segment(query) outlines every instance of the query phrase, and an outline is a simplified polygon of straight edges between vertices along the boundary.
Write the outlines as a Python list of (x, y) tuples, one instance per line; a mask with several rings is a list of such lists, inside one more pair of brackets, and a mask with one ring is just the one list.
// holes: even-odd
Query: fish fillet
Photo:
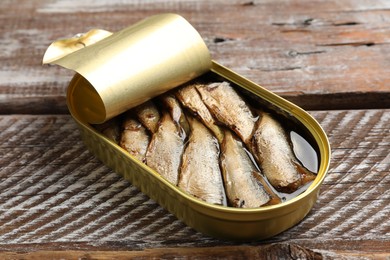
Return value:
[(121, 132), (120, 125), (120, 120), (117, 119), (119, 118), (114, 118), (112, 119), (111, 119), (102, 124), (94, 125), (95, 128), (105, 136), (113, 141), (117, 144), (119, 143), (120, 139)]
[(263, 113), (255, 130), (253, 135), (252, 144), (253, 155), (257, 160), (264, 174), (275, 189), (282, 192), (291, 193), (308, 182), (314, 180), (315, 175), (301, 165), (295, 156), (286, 134), (280, 123), (273, 118), (268, 113)]
[(151, 101), (148, 101), (134, 108), (135, 111), (139, 121), (152, 133), (156, 132), (158, 127), (158, 123), (160, 119), (160, 114), (155, 104)]
[(211, 112), (219, 122), (221, 122), (232, 130), (246, 143), (250, 140), (257, 118), (253, 114), (249, 107), (243, 99), (233, 88), (228, 82), (224, 82), (220, 83), (214, 83), (207, 85), (200, 85), (196, 87), (201, 95), (203, 101)]
[(168, 112), (164, 112), (159, 123), (157, 131), (153, 134), (152, 139), (146, 153), (146, 164), (156, 171), (174, 185), (177, 185), (179, 172), (184, 145), (185, 135), (183, 137), (183, 131), (180, 130), (172, 119)]
[(147, 132), (146, 128), (136, 119), (128, 115), (127, 114), (122, 124), (123, 128), (119, 144), (123, 148), (140, 161), (145, 163), (145, 157), (148, 145), (150, 141), (150, 137)]
[(180, 88), (176, 93), (176, 95), (182, 104), (182, 105), (186, 107), (194, 114), (211, 130), (221, 144), (223, 138), (223, 132), (217, 124), (215, 120), (206, 106), (202, 100), (202, 99), (196, 88), (195, 84), (191, 84)]
[(178, 186), (188, 193), (202, 200), (212, 204), (226, 205), (226, 198), (223, 185), (222, 174), (219, 165), (219, 145), (215, 136), (211, 133), (209, 129), (196, 119), (189, 117), (191, 132), (188, 143), (183, 155), (183, 163), (181, 167), (181, 171)]
[(189, 124), (182, 108), (179, 102), (175, 97), (175, 96), (169, 93), (170, 94), (164, 94), (161, 98), (161, 100), (163, 104), (168, 110), (169, 111), (174, 123), (180, 128), (184, 131), (184, 134), (188, 135), (190, 128)]
[[(266, 183), (261, 181), (260, 178), (262, 178), (261, 173), (256, 168), (244, 147), (244, 144), (229, 131), (226, 131), (224, 140), (221, 146), (221, 166), (223, 174), (226, 194), (230, 205), (241, 208), (255, 208), (263, 205), (270, 204), (272, 198), (265, 188)], [(273, 192), (272, 194), (276, 203), (281, 202)]]

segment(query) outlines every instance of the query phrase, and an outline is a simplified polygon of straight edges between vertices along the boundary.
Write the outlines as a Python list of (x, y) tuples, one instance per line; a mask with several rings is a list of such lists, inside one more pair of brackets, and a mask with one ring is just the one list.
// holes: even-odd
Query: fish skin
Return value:
[(190, 131), (190, 127), (185, 114), (179, 102), (173, 94), (169, 93), (165, 94), (161, 97), (161, 100), (163, 104), (168, 110), (174, 122), (177, 126), (179, 129), (184, 131), (184, 134), (188, 135)]
[(184, 148), (185, 135), (183, 135), (184, 132), (178, 128), (168, 112), (163, 112), (157, 131), (153, 135), (146, 153), (146, 164), (174, 185), (177, 185), (182, 155)]
[(277, 192), (261, 173), (257, 171), (253, 171), (252, 174), (255, 179), (260, 183), (261, 183), (266, 192), (270, 195), (270, 200), (265, 204), (263, 206), (271, 205), (275, 205), (281, 203), (282, 201), (282, 200), (278, 194), (277, 193)]
[(182, 87), (177, 90), (176, 95), (179, 100), (183, 106), (187, 108), (201, 120), (213, 133), (221, 144), (223, 140), (223, 132), (215, 120), (207, 107), (204, 103), (195, 85), (201, 85), (196, 83), (194, 84), (190, 84)]
[(188, 143), (183, 155), (183, 161), (178, 186), (180, 188), (186, 192), (202, 200), (211, 204), (223, 205), (227, 206), (225, 191), (223, 185), (222, 175), (219, 164), (219, 145), (217, 139), (210, 131), (210, 130), (194, 117), (188, 117), (191, 129), (191, 133), (189, 137)]
[(117, 144), (119, 144), (121, 132), (120, 125), (120, 121), (118, 118), (115, 118), (111, 119), (102, 124), (100, 124), (94, 125), (95, 128), (105, 136), (116, 143)]
[(151, 133), (155, 133), (156, 132), (158, 127), (158, 123), (160, 119), (160, 114), (154, 102), (150, 100), (134, 108), (134, 110), (136, 114), (138, 119)]
[(304, 184), (315, 179), (316, 175), (303, 167), (296, 158), (294, 154), (291, 146), (287, 138), (285, 131), (277, 120), (273, 118), (267, 113), (262, 113), (258, 123), (254, 131), (252, 139), (252, 147), (251, 149), (254, 157), (258, 162), (262, 171), (274, 188), (279, 191), (287, 193), (291, 193), (295, 191)]
[(214, 83), (206, 85), (196, 86), (201, 96), (203, 101), (217, 120), (231, 129), (246, 143), (250, 141), (257, 117), (254, 116), (250, 108), (243, 99), (233, 88), (228, 82), (224, 82), (220, 83)]
[[(264, 186), (268, 185), (266, 182), (261, 180), (262, 177), (260, 172), (258, 172), (254, 164), (246, 151), (243, 143), (230, 131), (225, 131), (225, 137), (221, 145), (221, 166), (223, 174), (226, 194), (229, 202), (233, 207), (244, 208), (256, 208), (264, 205), (275, 204), (279, 203), (278, 196), (272, 192), (273, 197), (269, 193), (270, 189), (269, 187), (265, 188)], [(275, 200), (270, 203), (273, 198)]]
[(140, 161), (144, 163), (147, 149), (150, 142), (150, 137), (147, 132), (146, 128), (136, 119), (130, 115), (126, 115), (122, 125), (123, 130), (120, 139), (119, 145), (123, 148), (133, 156)]

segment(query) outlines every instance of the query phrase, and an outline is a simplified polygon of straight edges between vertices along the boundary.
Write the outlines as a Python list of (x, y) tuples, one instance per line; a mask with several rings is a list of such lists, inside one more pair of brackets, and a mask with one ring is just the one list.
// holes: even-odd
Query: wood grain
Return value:
[(22, 259), (26, 258), (31, 259), (86, 259), (127, 259), (131, 258), (142, 259), (171, 259), (179, 257), (182, 259), (214, 259), (216, 258), (223, 259), (295, 259), (305, 257), (308, 259), (322, 259), (322, 255), (296, 245), (277, 244), (279, 245), (259, 246), (255, 247), (249, 246), (218, 247), (206, 248), (175, 248), (153, 249), (142, 251), (121, 251), (117, 252), (107, 251), (89, 251), (85, 252), (75, 251), (44, 251), (24, 253), (0, 253), (0, 255), (6, 259)]
[[(0, 117), (0, 252), (29, 252), (40, 250), (42, 254), (64, 255), (68, 257), (87, 255), (86, 251), (91, 251), (91, 256), (110, 256), (109, 252), (100, 255), (101, 250), (135, 251), (134, 256), (162, 257), (166, 254), (192, 256), (196, 250), (199, 257), (223, 251), (237, 257), (258, 254), (271, 244), (278, 248), (275, 252), (286, 253), (296, 246), (296, 250), (308, 250), (305, 255), (334, 256), (389, 256), (390, 240), (390, 158), (388, 152), (390, 148), (390, 110), (341, 110), (337, 111), (317, 111), (312, 113), (328, 133), (333, 152), (333, 157), (329, 173), (322, 187), (320, 197), (310, 214), (298, 225), (268, 240), (243, 244), (217, 240), (203, 235), (186, 226), (129, 183), (95, 159), (84, 147), (72, 118), (66, 115), (5, 115)], [(58, 250), (76, 250), (76, 253), (52, 252)], [(11, 257), (14, 253), (5, 253), (1, 256)], [(32, 257), (37, 257), (36, 253), (27, 253)], [(179, 251), (170, 248), (182, 247)], [(163, 251), (157, 248), (169, 249)]]
[[(161, 1), (156, 0), (142, 1), (104, 0), (100, 1), (46, 0), (3, 0), (0, 11), (0, 259), (126, 259), (130, 258), (231, 259), (390, 259), (390, 253), (390, 94), (390, 1), (348, 0), (337, 1), (313, 0), (297, 0)], [(54, 66), (42, 66), (41, 61), (45, 50), (52, 41), (96, 28), (117, 31), (148, 16), (165, 12), (178, 13), (190, 21), (203, 37), (214, 59), (242, 75), (307, 109), (318, 110), (310, 112), (323, 126), (329, 137), (333, 153), (329, 173), (322, 186), (319, 199), (307, 217), (294, 227), (268, 240), (243, 243), (218, 240), (199, 233), (188, 227), (96, 159), (84, 146), (75, 125), (66, 108), (65, 93), (73, 72)]]
[(168, 12), (180, 13), (191, 22), (205, 40), (214, 59), (244, 76), (308, 109), (383, 108), (388, 108), (390, 103), (390, 54), (388, 50), (390, 39), (390, 4), (386, 1), (348, 0), (340, 1), (294, 1), (290, 0), (272, 1), (265, 0), (261, 1), (240, 0), (220, 1), (99, 1), (100, 2), (60, 0), (53, 1), (21, 0), (16, 5), (14, 1), (2, 1), (0, 12), (0, 102), (0, 114), (19, 113), (66, 113), (65, 96), (66, 87), (73, 73), (62, 68), (41, 66), (41, 61), (45, 50), (52, 41), (96, 28), (117, 31), (153, 14)]

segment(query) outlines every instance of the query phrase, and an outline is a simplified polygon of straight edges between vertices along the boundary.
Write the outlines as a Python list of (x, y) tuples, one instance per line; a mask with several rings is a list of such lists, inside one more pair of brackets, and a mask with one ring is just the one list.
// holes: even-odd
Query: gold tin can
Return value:
[[(114, 142), (97, 131), (91, 124), (107, 120), (108, 116), (101, 117), (97, 116), (98, 120), (89, 120), (88, 115), (81, 108), (84, 102), (89, 102), (82, 96), (80, 90), (86, 89), (91, 90), (91, 84), (78, 72), (69, 84), (67, 95), (67, 100), (69, 111), (81, 130), (81, 135), (88, 149), (105, 164), (121, 175), (147, 195), (189, 226), (200, 232), (219, 238), (244, 241), (266, 239), (284, 231), (301, 221), (310, 211), (317, 199), (321, 185), (327, 173), (330, 161), (330, 147), (326, 134), (316, 120), (299, 107), (217, 63), (209, 59), (202, 43), (195, 43), (201, 50), (193, 57), (173, 56), (160, 66), (164, 67), (169, 65), (180, 66), (181, 63), (174, 60), (187, 59), (184, 64), (191, 63), (197, 64), (189, 65), (180, 80), (170, 83), (169, 87), (157, 90), (157, 95), (182, 83), (206, 73), (230, 82), (258, 100), (269, 108), (279, 114), (286, 114), (305, 129), (317, 147), (318, 158), (318, 169), (316, 178), (304, 192), (285, 202), (275, 205), (246, 209), (214, 205), (202, 201), (188, 194), (169, 182), (147, 166), (135, 159)], [(160, 19), (164, 20), (168, 16), (172, 19), (178, 19), (188, 25), (183, 18), (176, 15), (169, 14), (167, 15), (157, 16), (157, 26)], [(125, 105), (126, 109), (140, 103), (130, 99), (131, 106)], [(119, 108), (111, 117), (123, 112)], [(103, 38), (110, 34), (103, 33)], [(206, 60), (200, 62), (199, 57)], [(149, 98), (156, 96), (154, 92)], [(110, 71), (115, 68), (106, 68)], [(187, 27), (192, 32), (193, 28)], [(146, 74), (141, 73), (142, 78)]]
[(150, 17), (134, 25), (115, 33), (111, 33), (103, 30), (93, 30), (84, 35), (55, 42), (48, 49), (44, 57), (44, 63), (54, 63), (75, 71), (84, 77), (91, 84), (85, 84), (77, 90), (78, 94), (74, 97), (80, 99), (76, 108), (82, 118), (90, 123), (101, 123), (147, 100), (196, 77), (209, 70), (211, 66), (211, 58), (207, 47), (198, 32), (181, 16), (173, 14), (163, 14)]

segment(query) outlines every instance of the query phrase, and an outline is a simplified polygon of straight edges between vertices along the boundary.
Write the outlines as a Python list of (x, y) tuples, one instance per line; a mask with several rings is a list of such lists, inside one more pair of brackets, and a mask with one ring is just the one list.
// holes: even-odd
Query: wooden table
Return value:
[[(130, 257), (149, 258), (257, 258), (360, 259), (390, 259), (390, 1), (346, 0), (337, 1), (315, 0), (252, 1), (248, 0), (224, 1), (133, 1), (8, 0), (2, 1), (0, 12), (0, 259), (125, 259)], [(42, 54), (52, 41), (96, 28), (117, 31), (151, 15), (166, 12), (179, 13), (189, 20), (204, 38), (215, 60), (310, 111), (323, 127), (329, 136), (333, 153), (329, 173), (322, 187), (319, 199), (307, 217), (296, 226), (268, 240), (243, 243), (217, 240), (192, 230), (95, 158), (83, 145), (75, 124), (69, 114), (65, 102), (66, 87), (73, 73), (55, 66), (41, 66)]]

